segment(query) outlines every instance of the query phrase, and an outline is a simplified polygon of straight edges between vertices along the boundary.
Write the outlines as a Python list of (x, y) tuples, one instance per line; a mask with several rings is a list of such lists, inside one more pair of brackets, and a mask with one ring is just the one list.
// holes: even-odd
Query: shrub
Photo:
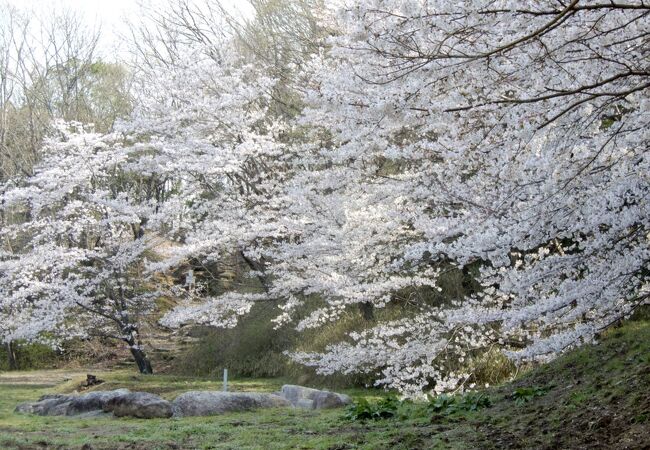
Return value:
[[(55, 368), (61, 356), (60, 353), (48, 346), (42, 344), (36, 343), (14, 342), (14, 351), (16, 363), (19, 370), (41, 369)], [(9, 370), (7, 350), (4, 345), (0, 347), (0, 370)]]
[(539, 397), (544, 395), (548, 392), (549, 388), (535, 387), (522, 387), (517, 389), (510, 395), (517, 405), (521, 405), (528, 402), (534, 398)]
[(489, 397), (482, 393), (470, 393), (461, 397), (442, 394), (431, 399), (427, 409), (431, 413), (445, 415), (451, 415), (456, 413), (477, 411), (491, 406), (491, 401)]
[(274, 330), (270, 320), (276, 312), (261, 304), (255, 306), (253, 311), (235, 327), (230, 329), (220, 329), (205, 327), (197, 327), (192, 331), (199, 341), (190, 346), (183, 354), (178, 356), (174, 362), (174, 372), (184, 375), (203, 376), (215, 373), (220, 374), (223, 368), (228, 368), (232, 377), (276, 377), (285, 375), (289, 361), (283, 352), (293, 347), (295, 335), (291, 330)]
[(344, 418), (351, 421), (377, 420), (392, 418), (396, 415), (400, 402), (395, 396), (389, 396), (375, 403), (368, 402), (364, 397), (357, 400), (351, 405), (347, 407)]

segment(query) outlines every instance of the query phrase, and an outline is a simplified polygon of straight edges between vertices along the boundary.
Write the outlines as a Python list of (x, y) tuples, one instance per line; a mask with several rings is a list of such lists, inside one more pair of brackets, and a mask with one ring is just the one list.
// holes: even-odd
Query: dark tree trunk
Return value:
[(7, 358), (9, 370), (15, 370), (18, 368), (17, 365), (14, 349), (11, 341), (10, 341), (6, 343)]
[(153, 374), (152, 366), (144, 351), (138, 347), (130, 344), (130, 350), (138, 367), (140, 373), (145, 374)]
[(249, 258), (245, 255), (244, 251), (240, 250), (239, 253), (243, 260), (248, 265), (251, 270), (258, 272), (257, 277), (261, 284), (263, 289), (267, 292), (269, 291), (269, 283), (267, 278), (265, 274), (264, 265), (261, 263), (253, 260)]
[(370, 302), (363, 302), (358, 304), (360, 312), (361, 312), (363, 318), (368, 321), (372, 321), (375, 319), (374, 314), (374, 305)]

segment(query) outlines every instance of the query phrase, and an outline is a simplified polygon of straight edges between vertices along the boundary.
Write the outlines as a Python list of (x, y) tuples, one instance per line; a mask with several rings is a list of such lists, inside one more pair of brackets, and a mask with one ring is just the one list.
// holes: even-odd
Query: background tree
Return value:
[[(131, 109), (129, 75), (122, 65), (115, 63), (103, 63), (96, 54), (99, 31), (87, 26), (83, 17), (68, 10), (53, 10), (47, 17), (12, 7), (4, 2), (0, 2), (0, 182), (11, 180), (1, 188), (6, 189), (21, 183), (20, 178), (31, 176), (35, 165), (40, 161), (42, 140), (51, 130), (51, 124), (54, 119), (76, 120), (94, 124), (96, 130), (105, 132), (111, 129), (117, 118), (128, 116)], [(29, 218), (22, 209), (13, 210), (3, 207), (0, 213), (0, 225), (14, 226)], [(8, 254), (20, 253), (23, 242), (7, 239), (0, 244)], [(14, 352), (8, 351), (10, 357)]]
[[(257, 243), (282, 238), (283, 230), (272, 225), (281, 211), (283, 200), (276, 196), (277, 186), (290, 176), (288, 160), (296, 156), (290, 154), (286, 145), (291, 133), (286, 121), (290, 115), (285, 114), (277, 97), (279, 84), (284, 83), (283, 92), (289, 90), (290, 68), (298, 59), (267, 62), (257, 57), (246, 45), (255, 46), (261, 35), (252, 35), (254, 27), (228, 15), (218, 2), (208, 2), (200, 7), (188, 2), (172, 2), (169, 10), (153, 12), (148, 24), (138, 32), (139, 41), (134, 50), (139, 66), (139, 106), (135, 114), (137, 120), (125, 125), (126, 132), (148, 137), (148, 146), (153, 150), (156, 169), (164, 167), (165, 175), (179, 187), (174, 201), (166, 203), (168, 218), (176, 217), (171, 234), (185, 246), (178, 247), (176, 262), (191, 257), (202, 271), (214, 262), (231, 260), (234, 254), (261, 282), (262, 292), (267, 288), (264, 261), (258, 256)], [(275, 51), (307, 44), (299, 42), (294, 35), (281, 36), (280, 29), (269, 29), (268, 40), (274, 40)], [(281, 16), (286, 5), (268, 3), (266, 11), (261, 9), (263, 2), (257, 2), (260, 14)], [(284, 102), (296, 111), (298, 95), (294, 91)], [(227, 310), (240, 310), (239, 306), (229, 308), (233, 298), (222, 303)], [(283, 79), (275, 77), (285, 68)], [(257, 223), (250, 227), (253, 216)]]
[(140, 334), (142, 322), (155, 306), (155, 290), (148, 285), (144, 270), (145, 257), (154, 255), (150, 248), (150, 236), (146, 236), (145, 227), (150, 215), (155, 214), (155, 201), (142, 201), (141, 178), (129, 177), (128, 152), (122, 148), (119, 135), (102, 135), (84, 132), (80, 125), (60, 122), (57, 126), (58, 135), (48, 140), (43, 152), (43, 160), (23, 185), (7, 190), (1, 198), (6, 209), (26, 208), (30, 221), (3, 228), (2, 234), (8, 241), (20, 237), (24, 240), (15, 253), (3, 255), (3, 271), (6, 284), (2, 310), (12, 310), (11, 324), (22, 339), (34, 338), (46, 332), (61, 339), (77, 336), (111, 337), (127, 343), (141, 373), (152, 373), (151, 365), (143, 349)]
[(0, 38), (0, 49), (2, 61), (0, 68), (0, 80), (2, 95), (0, 106), (0, 144), (2, 148), (2, 179), (15, 175), (30, 175), (32, 166), (38, 161), (38, 150), (52, 120), (59, 119), (94, 124), (97, 131), (106, 132), (111, 129), (116, 119), (128, 116), (132, 108), (130, 96), (130, 76), (121, 64), (102, 62), (97, 54), (97, 45), (100, 35), (99, 31), (86, 24), (84, 17), (69, 10), (54, 10), (45, 17), (15, 8), (3, 2), (0, 6), (2, 13), (2, 32)]
[[(170, 292), (184, 301), (162, 319), (167, 326), (196, 322), (230, 328), (256, 304), (278, 305), (277, 325), (290, 324), (301, 331), (338, 321), (350, 310), (361, 311), (369, 319), (343, 340), (320, 351), (295, 351), (292, 358), (326, 373), (363, 373), (410, 396), (463, 388), (474, 382), (468, 360), (498, 349), (518, 362), (546, 360), (572, 346), (592, 341), (601, 330), (648, 302), (649, 247), (648, 242), (648, 65), (647, 6), (642, 2), (621, 3), (469, 1), (452, 4), (390, 0), (360, 2), (351, 6), (305, 1), (253, 1), (254, 20), (235, 19), (217, 2), (196, 3), (180, 0), (150, 13), (134, 32), (134, 113), (116, 127), (120, 134), (103, 136), (61, 129), (63, 139), (46, 145), (47, 163), (32, 177), (5, 185), (5, 212), (23, 215), (29, 225), (24, 246), (6, 254), (7, 293), (22, 292), (11, 274), (21, 257), (43, 262), (48, 251), (65, 256), (64, 275), (47, 265), (33, 271), (32, 279), (52, 275), (49, 305), (66, 298), (76, 299), (74, 306), (120, 331), (115, 336), (132, 345), (135, 319), (150, 303), (147, 274), (190, 267), (202, 270), (194, 291), (178, 283)], [(98, 111), (108, 111), (107, 127), (119, 108), (89, 108), (85, 101), (98, 95), (82, 50), (77, 57), (53, 58), (52, 70), (30, 85), (59, 116), (89, 118)], [(236, 258), (258, 282), (254, 289), (215, 290), (219, 265)], [(166, 259), (143, 266), (153, 236), (166, 239)], [(453, 276), (462, 285), (450, 295), (437, 294)], [(378, 311), (394, 307), (401, 313), (392, 320), (378, 320)], [(59, 171), (72, 191), (51, 186)], [(30, 296), (22, 310), (29, 312), (35, 300)], [(8, 230), (7, 243), (21, 233)]]

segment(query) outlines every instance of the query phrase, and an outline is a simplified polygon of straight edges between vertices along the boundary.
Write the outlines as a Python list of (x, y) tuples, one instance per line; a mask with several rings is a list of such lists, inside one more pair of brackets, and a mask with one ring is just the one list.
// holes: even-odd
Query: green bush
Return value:
[[(334, 389), (346, 386), (371, 386), (377, 378), (378, 373), (338, 374), (326, 376), (317, 374), (315, 369), (292, 363), (285, 352), (322, 352), (331, 344), (349, 340), (349, 332), (359, 332), (375, 326), (379, 323), (402, 319), (419, 313), (421, 305), (439, 305), (464, 296), (480, 288), (474, 280), (478, 266), (465, 270), (445, 266), (444, 274), (439, 280), (438, 288), (424, 287), (404, 288), (394, 293), (391, 302), (383, 308), (375, 308), (365, 311), (360, 306), (351, 306), (344, 311), (337, 320), (299, 333), (294, 328), (295, 322), (276, 330), (271, 320), (280, 313), (273, 302), (260, 302), (233, 328), (228, 330), (200, 327), (194, 328), (199, 339), (172, 362), (172, 371), (184, 375), (218, 375), (226, 367), (234, 377), (282, 377), (302, 385), (317, 385)], [(496, 354), (473, 362), (477, 368), (481, 384), (499, 382), (511, 368)], [(261, 286), (257, 280), (246, 276), (248, 269), (244, 263), (234, 258), (232, 264), (232, 284), (240, 285), (240, 289), (252, 292), (260, 292)], [(307, 317), (314, 309), (326, 305), (321, 297), (314, 294), (304, 298), (304, 304), (296, 312), (297, 320)], [(215, 296), (228, 289), (224, 278), (210, 284), (210, 293)], [(222, 269), (213, 267), (215, 273)], [(458, 363), (464, 367), (469, 363)]]
[(343, 319), (303, 333), (296, 332), (292, 324), (276, 330), (271, 320), (277, 316), (278, 310), (272, 302), (263, 302), (255, 305), (249, 314), (241, 318), (236, 327), (229, 329), (219, 329), (207, 327), (196, 327), (191, 330), (192, 337), (197, 338), (183, 353), (178, 355), (172, 363), (172, 372), (183, 375), (195, 376), (220, 375), (223, 368), (227, 368), (232, 377), (281, 377), (301, 385), (315, 385), (332, 388), (371, 385), (375, 379), (371, 374), (356, 374), (346, 375), (338, 374), (327, 376), (317, 374), (315, 370), (292, 362), (285, 352), (298, 350), (313, 351), (323, 350), (327, 344), (344, 339), (350, 331), (360, 329), (364, 324), (358, 311), (354, 310), (344, 315)]
[(498, 385), (512, 378), (516, 371), (516, 365), (504, 355), (499, 349), (494, 348), (471, 356), (464, 366), (459, 367), (463, 372), (472, 374), (467, 382), (476, 384), (477, 386), (492, 385)]
[(364, 397), (357, 400), (352, 404), (347, 407), (344, 417), (346, 420), (353, 421), (378, 420), (391, 418), (395, 416), (399, 407), (401, 402), (394, 396), (388, 396), (375, 403), (370, 403)]
[(528, 402), (536, 397), (539, 397), (544, 395), (548, 392), (549, 388), (537, 387), (522, 387), (517, 389), (510, 395), (517, 405), (521, 405)]
[[(19, 370), (43, 369), (54, 368), (60, 361), (61, 353), (46, 345), (37, 343), (14, 342), (13, 347), (17, 368)], [(0, 370), (5, 371), (9, 370), (9, 364), (7, 350), (6, 346), (0, 346)]]
[(271, 311), (267, 304), (256, 304), (248, 316), (242, 318), (236, 327), (229, 329), (217, 329), (206, 327), (197, 327), (192, 331), (199, 340), (176, 358), (173, 364), (173, 371), (180, 374), (202, 376), (221, 373), (222, 369), (227, 367), (232, 377), (276, 377), (286, 375), (289, 361), (283, 352), (293, 347), (296, 334), (290, 329), (274, 330), (270, 320), (277, 311)]
[(452, 396), (444, 394), (441, 394), (431, 399), (429, 404), (427, 408), (431, 413), (442, 414), (448, 414), (455, 409), (456, 403), (456, 398)]

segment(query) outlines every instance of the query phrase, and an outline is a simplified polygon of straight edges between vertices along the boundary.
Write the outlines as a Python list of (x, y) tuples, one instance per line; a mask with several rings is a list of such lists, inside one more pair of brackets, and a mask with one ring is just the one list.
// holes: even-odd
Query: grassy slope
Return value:
[[(253, 448), (265, 449), (304, 448), (334, 449), (421, 448), (549, 448), (593, 449), (598, 448), (650, 448), (650, 322), (631, 322), (624, 327), (611, 331), (600, 344), (569, 353), (550, 364), (524, 375), (513, 383), (488, 390), (493, 406), (476, 412), (431, 416), (422, 405), (403, 405), (397, 418), (367, 423), (345, 422), (340, 410), (317, 412), (282, 409), (230, 414), (221, 416), (172, 420), (104, 419), (78, 419), (62, 417), (36, 417), (16, 415), (11, 412), (18, 402), (35, 399), (45, 393), (71, 391), (82, 379), (79, 373), (55, 372), (12, 373), (0, 375), (0, 448), (79, 448), (88, 443), (94, 449), (181, 449), (204, 448), (236, 449)], [(145, 377), (122, 371), (96, 374), (108, 381), (100, 389), (123, 387), (157, 393), (169, 399), (181, 392), (196, 389), (221, 389), (218, 381), (157, 375)], [(277, 390), (282, 380), (239, 380), (230, 385), (236, 390)], [(517, 387), (536, 387), (548, 389), (547, 393), (521, 405), (515, 404), (510, 395)], [(349, 390), (353, 396), (378, 397), (377, 391)], [(70, 379), (58, 384), (34, 384), (40, 382), (55, 383), (57, 379)]]
[[(630, 322), (623, 327), (609, 331), (598, 345), (590, 346), (571, 352), (558, 359), (527, 374), (514, 382), (491, 391), (494, 405), (468, 421), (466, 429), (474, 428), (476, 432), (469, 442), (476, 448), (615, 449), (650, 449), (650, 322)], [(539, 387), (549, 389), (546, 394), (519, 406), (511, 398), (513, 391), (522, 387)]]

